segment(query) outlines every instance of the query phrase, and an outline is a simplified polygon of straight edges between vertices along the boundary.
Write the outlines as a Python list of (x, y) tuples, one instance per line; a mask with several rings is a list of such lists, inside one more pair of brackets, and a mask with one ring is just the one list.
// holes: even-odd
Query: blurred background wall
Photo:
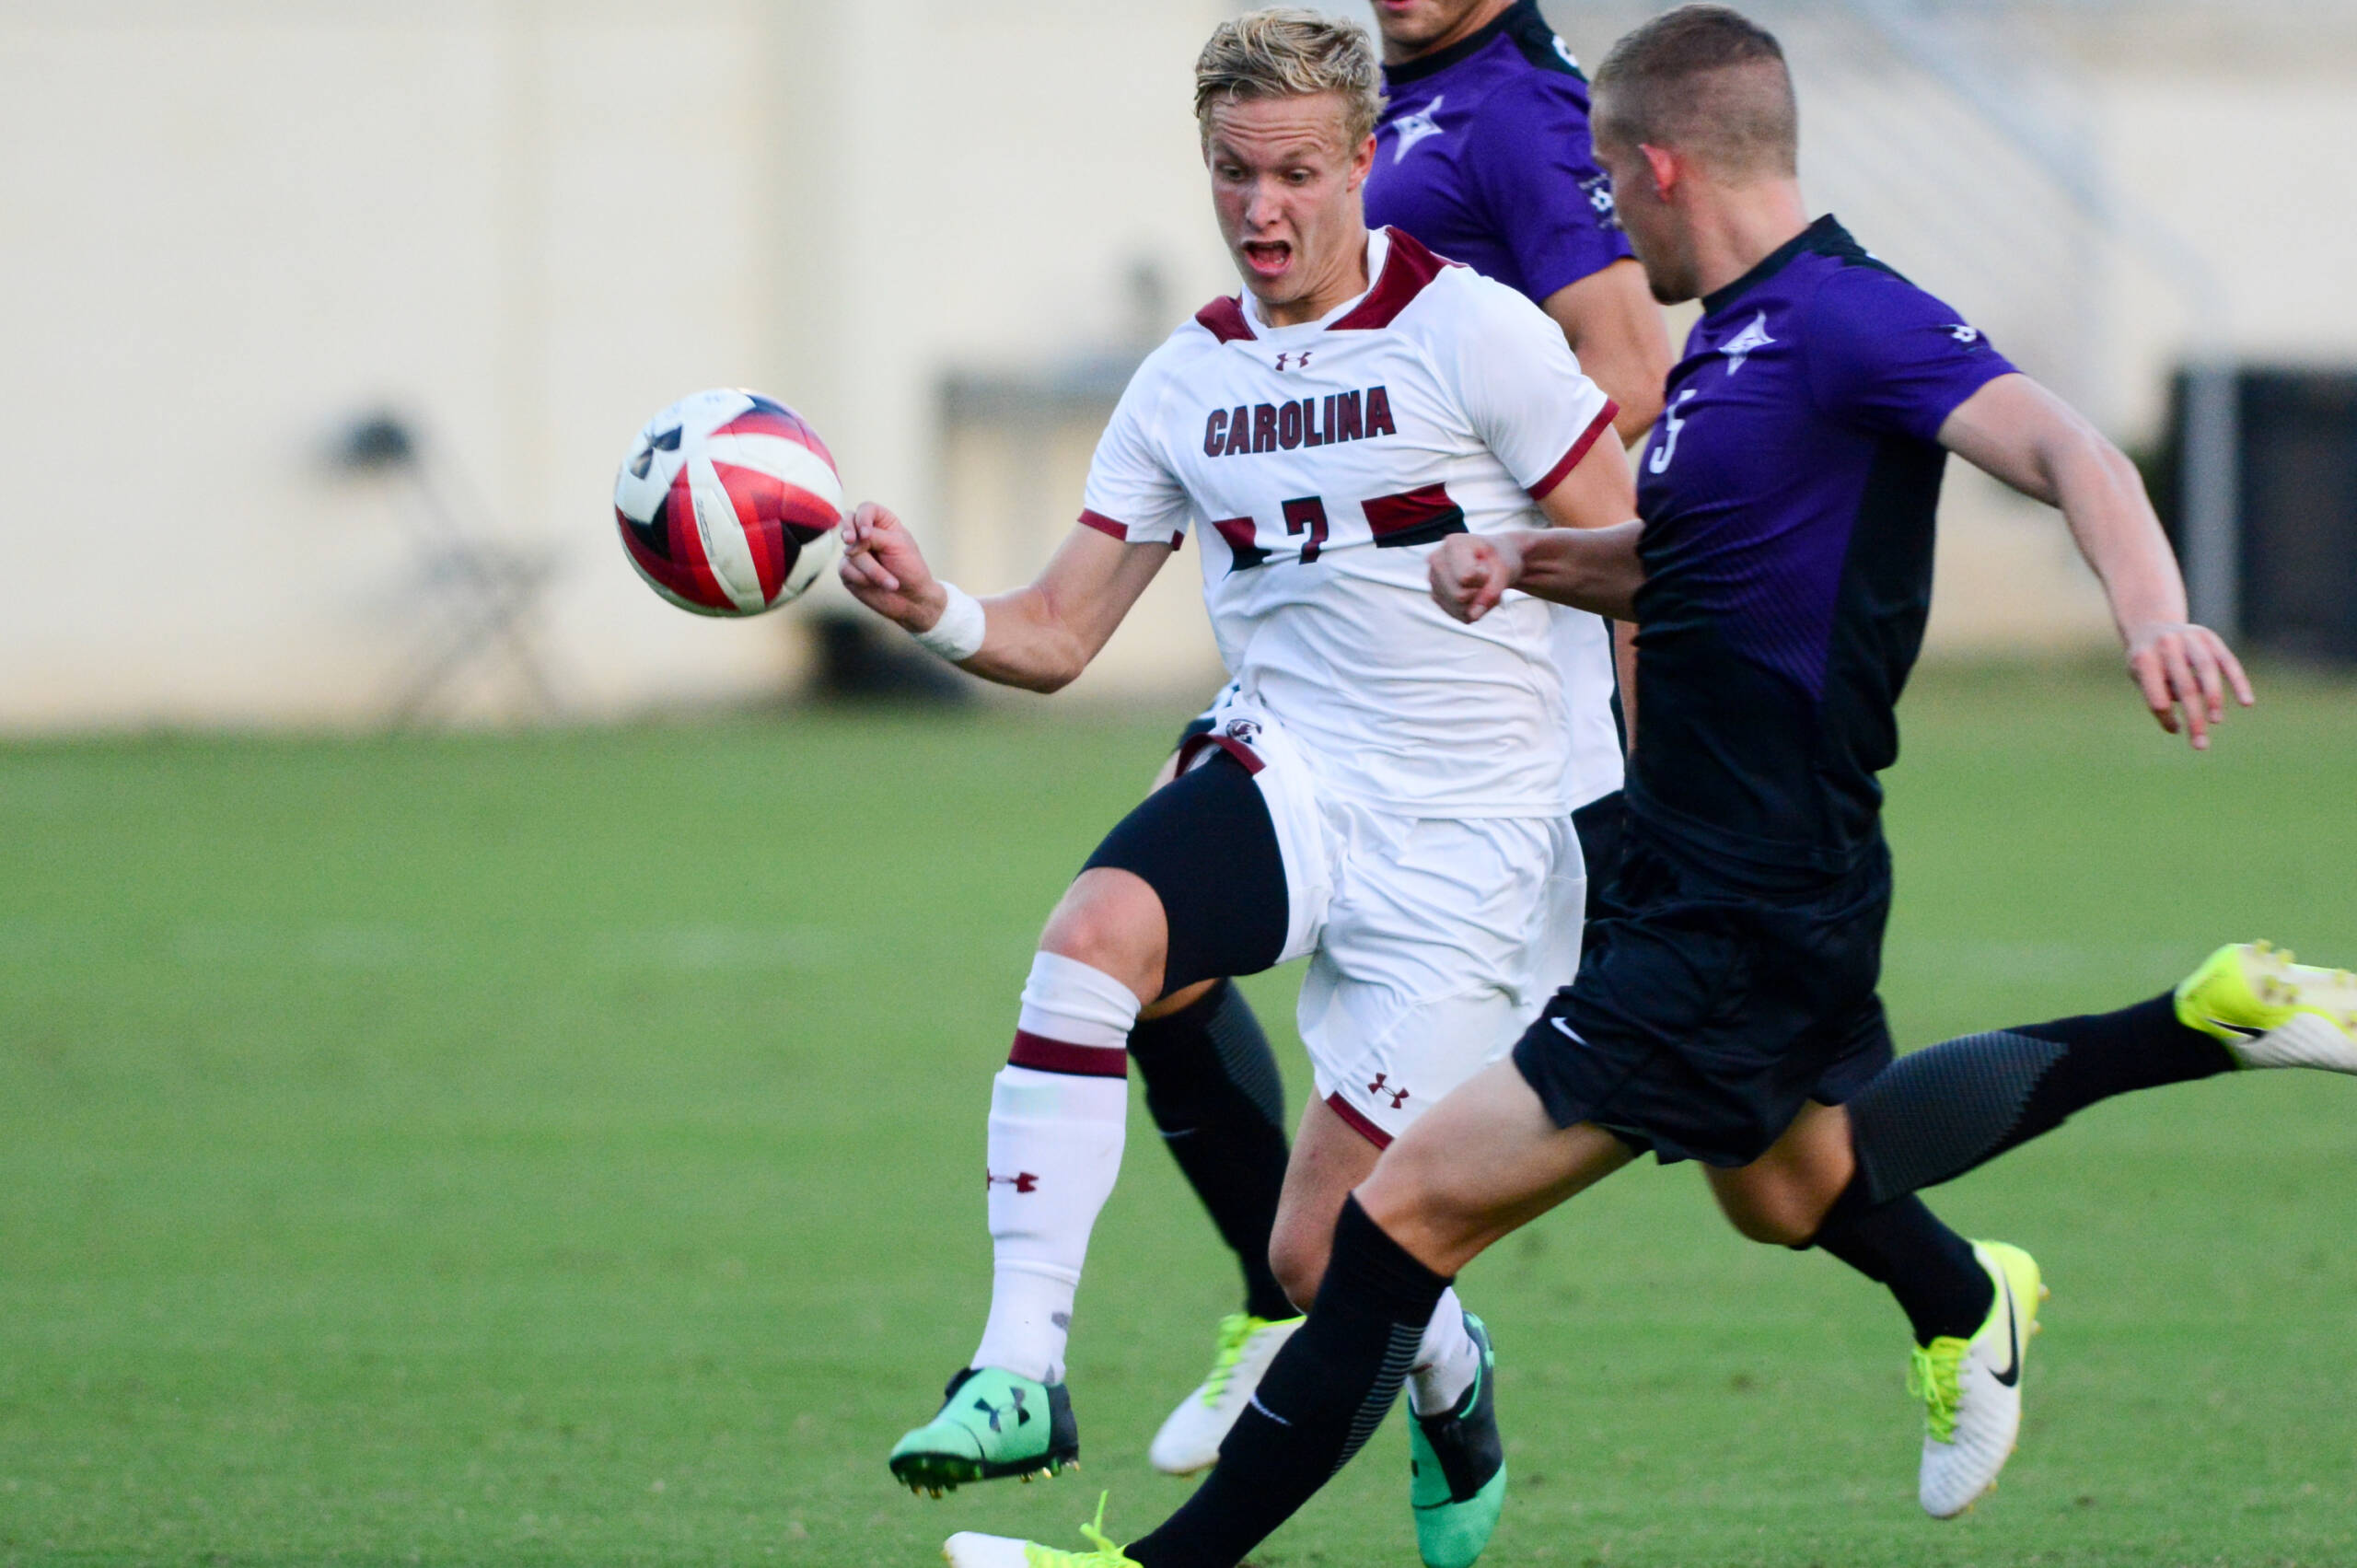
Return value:
[[(0, 399), (15, 479), (13, 570), (0, 575), (0, 726), (18, 730), (157, 724), (366, 725), (400, 713), (472, 719), (610, 716), (737, 703), (792, 691), (808, 668), (807, 616), (844, 602), (833, 585), (757, 623), (706, 623), (664, 606), (633, 578), (611, 536), (611, 469), (647, 414), (701, 386), (751, 384), (795, 404), (828, 437), (851, 493), (903, 507), (956, 577), (980, 591), (1021, 580), (1070, 523), (1095, 428), (1136, 355), (1212, 294), (1235, 289), (1210, 223), (1188, 106), (1192, 55), (1226, 0), (727, 0), (665, 14), (612, 0), (0, 0), (0, 273), (9, 308)], [(2191, 356), (2357, 363), (2356, 6), (2293, 0), (1759, 1), (1802, 77), (1805, 182), (1877, 252), (1944, 296), (2134, 448), (2162, 441), (2173, 370)], [(2072, 647), (2103, 639), (2103, 610), (2052, 518), (1959, 471), (1945, 521), (1936, 647)], [(1104, 696), (1209, 688), (1217, 673), (1184, 552), (1084, 687)], [(1588, 61), (1653, 6), (1553, 1), (1548, 15)]]

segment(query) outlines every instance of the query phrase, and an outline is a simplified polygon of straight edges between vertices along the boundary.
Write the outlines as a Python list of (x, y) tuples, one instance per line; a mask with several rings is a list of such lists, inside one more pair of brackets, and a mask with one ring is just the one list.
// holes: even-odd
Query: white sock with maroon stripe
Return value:
[(1430, 1416), (1449, 1411), (1476, 1380), (1480, 1353), (1465, 1328), (1462, 1306), (1452, 1287), (1442, 1295), (1425, 1330), (1411, 1372), (1409, 1391), (1411, 1408), (1419, 1414)]
[(1093, 1224), (1115, 1184), (1123, 1148), (1127, 1103), (1127, 1039), (1141, 1006), (1135, 993), (1112, 977), (1075, 960), (1043, 952), (1037, 954), (1024, 991), (1014, 1050), (994, 1081), (988, 1136), (988, 1211), (994, 1254), (993, 1301), (988, 1322), (971, 1365), (994, 1367), (1047, 1382), (1061, 1382), (1071, 1312)]

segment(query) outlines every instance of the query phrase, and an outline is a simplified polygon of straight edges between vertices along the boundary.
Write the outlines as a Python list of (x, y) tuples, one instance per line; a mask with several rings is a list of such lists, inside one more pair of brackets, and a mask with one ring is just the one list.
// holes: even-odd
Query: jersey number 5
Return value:
[(1690, 388), (1681, 391), (1663, 414), (1665, 435), (1646, 463), (1649, 472), (1657, 476), (1663, 474), (1673, 461), (1679, 436), (1686, 422), (1678, 411), (1696, 395), (1696, 389)]

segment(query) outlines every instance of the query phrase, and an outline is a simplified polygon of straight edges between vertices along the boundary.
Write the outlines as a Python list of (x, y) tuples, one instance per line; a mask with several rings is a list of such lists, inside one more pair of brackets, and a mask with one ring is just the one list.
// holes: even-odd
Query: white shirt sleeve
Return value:
[(1581, 369), (1559, 325), (1523, 296), (1495, 282), (1469, 276), (1441, 362), (1445, 374), (1454, 373), (1457, 398), (1475, 432), (1517, 482), (1542, 500), (1610, 428), (1617, 407)]
[(1158, 412), (1168, 379), (1161, 373), (1156, 354), (1141, 366), (1126, 387), (1094, 452), (1086, 485), (1081, 522), (1128, 543), (1164, 542), (1175, 548), (1184, 534), (1190, 512), (1189, 496), (1163, 458), (1156, 429)]

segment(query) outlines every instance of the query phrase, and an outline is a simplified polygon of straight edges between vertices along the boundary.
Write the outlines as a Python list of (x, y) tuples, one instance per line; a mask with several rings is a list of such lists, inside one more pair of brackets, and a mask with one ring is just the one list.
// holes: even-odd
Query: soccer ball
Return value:
[(830, 453), (810, 426), (784, 405), (753, 392), (725, 389), (697, 392), (646, 423), (617, 476), (613, 503), (623, 546), (633, 567), (656, 593), (683, 610), (712, 616), (750, 616), (787, 602), (806, 591), (839, 553), (842, 490)]

